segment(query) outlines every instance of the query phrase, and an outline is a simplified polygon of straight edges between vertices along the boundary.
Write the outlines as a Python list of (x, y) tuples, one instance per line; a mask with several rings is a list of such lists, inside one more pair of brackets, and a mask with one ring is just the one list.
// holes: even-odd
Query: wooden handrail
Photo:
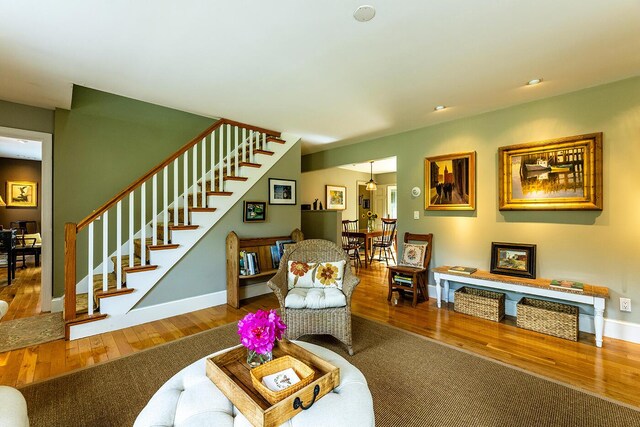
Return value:
[(133, 191), (139, 186), (172, 162), (215, 130), (225, 124), (241, 127), (269, 135), (278, 137), (282, 134), (279, 132), (246, 124), (239, 122), (226, 119), (220, 119), (182, 147), (168, 158), (131, 184), (85, 218), (78, 223), (76, 227), (76, 233), (80, 231), (90, 223), (100, 216)]

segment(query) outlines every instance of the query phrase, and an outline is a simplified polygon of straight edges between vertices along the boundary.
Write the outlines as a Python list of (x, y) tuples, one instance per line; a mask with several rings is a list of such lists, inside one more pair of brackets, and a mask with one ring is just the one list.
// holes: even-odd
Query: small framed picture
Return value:
[(326, 209), (333, 210), (346, 210), (346, 186), (326, 185)]
[(296, 205), (296, 180), (279, 179), (269, 178), (269, 204), (278, 205)]
[(508, 243), (492, 242), (491, 253), (491, 265), (490, 272), (494, 274), (499, 274), (536, 279), (536, 245), (530, 244)]
[(6, 181), (6, 196), (7, 200), (6, 203), (7, 207), (15, 207), (34, 208), (38, 206), (37, 193), (37, 183), (28, 181)]
[(244, 201), (244, 222), (264, 222), (266, 219), (266, 202)]

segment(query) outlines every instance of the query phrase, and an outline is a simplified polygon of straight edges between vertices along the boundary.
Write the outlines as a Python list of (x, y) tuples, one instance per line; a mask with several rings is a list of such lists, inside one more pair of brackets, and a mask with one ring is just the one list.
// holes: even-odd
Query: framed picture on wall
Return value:
[(499, 148), (499, 210), (603, 210), (602, 183), (602, 133), (595, 133), (503, 147)]
[(37, 183), (28, 181), (7, 181), (6, 186), (6, 195), (7, 199), (6, 204), (9, 207), (19, 207), (32, 208), (37, 207)]
[(425, 210), (475, 210), (475, 168), (476, 152), (463, 152), (465, 153), (450, 154), (425, 158)]
[(346, 186), (329, 185), (325, 185), (326, 193), (326, 209), (333, 210), (346, 210)]
[(244, 201), (244, 210), (243, 208), (244, 215), (243, 222), (264, 222), (266, 219), (266, 202)]
[(536, 245), (530, 244), (508, 243), (492, 242), (491, 251), (491, 264), (490, 273), (499, 274), (536, 279)]
[(269, 178), (269, 204), (280, 205), (296, 205), (296, 180), (279, 179)]

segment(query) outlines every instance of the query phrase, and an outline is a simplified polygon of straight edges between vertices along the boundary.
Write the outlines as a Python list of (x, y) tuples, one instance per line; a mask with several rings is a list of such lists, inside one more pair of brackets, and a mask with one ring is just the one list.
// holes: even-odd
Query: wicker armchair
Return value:
[[(341, 247), (332, 242), (318, 239), (303, 240), (285, 251), (281, 259), (279, 269), (275, 276), (268, 282), (268, 286), (273, 290), (278, 299), (283, 320), (287, 326), (286, 335), (287, 339), (296, 339), (301, 336), (309, 334), (326, 334), (331, 335), (347, 345), (349, 354), (353, 356), (352, 341), (351, 314), (351, 299), (353, 292), (360, 281), (351, 271), (349, 258)], [(293, 309), (285, 307), (285, 299), (288, 293), (287, 276), (288, 260), (308, 262), (323, 262), (344, 260), (346, 264), (344, 272), (343, 286), (342, 291), (346, 298), (346, 306), (334, 308), (314, 309)]]

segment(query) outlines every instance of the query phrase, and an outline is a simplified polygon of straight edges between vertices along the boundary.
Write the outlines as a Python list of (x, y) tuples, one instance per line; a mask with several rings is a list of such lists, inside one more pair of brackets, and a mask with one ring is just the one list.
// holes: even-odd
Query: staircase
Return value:
[[(66, 338), (75, 339), (117, 329), (137, 323), (136, 305), (188, 252), (299, 139), (298, 137), (225, 119), (221, 119), (79, 223), (66, 223), (65, 228), (65, 308)], [(77, 281), (78, 270), (87, 274)], [(80, 255), (79, 245), (83, 245), (85, 251)]]

